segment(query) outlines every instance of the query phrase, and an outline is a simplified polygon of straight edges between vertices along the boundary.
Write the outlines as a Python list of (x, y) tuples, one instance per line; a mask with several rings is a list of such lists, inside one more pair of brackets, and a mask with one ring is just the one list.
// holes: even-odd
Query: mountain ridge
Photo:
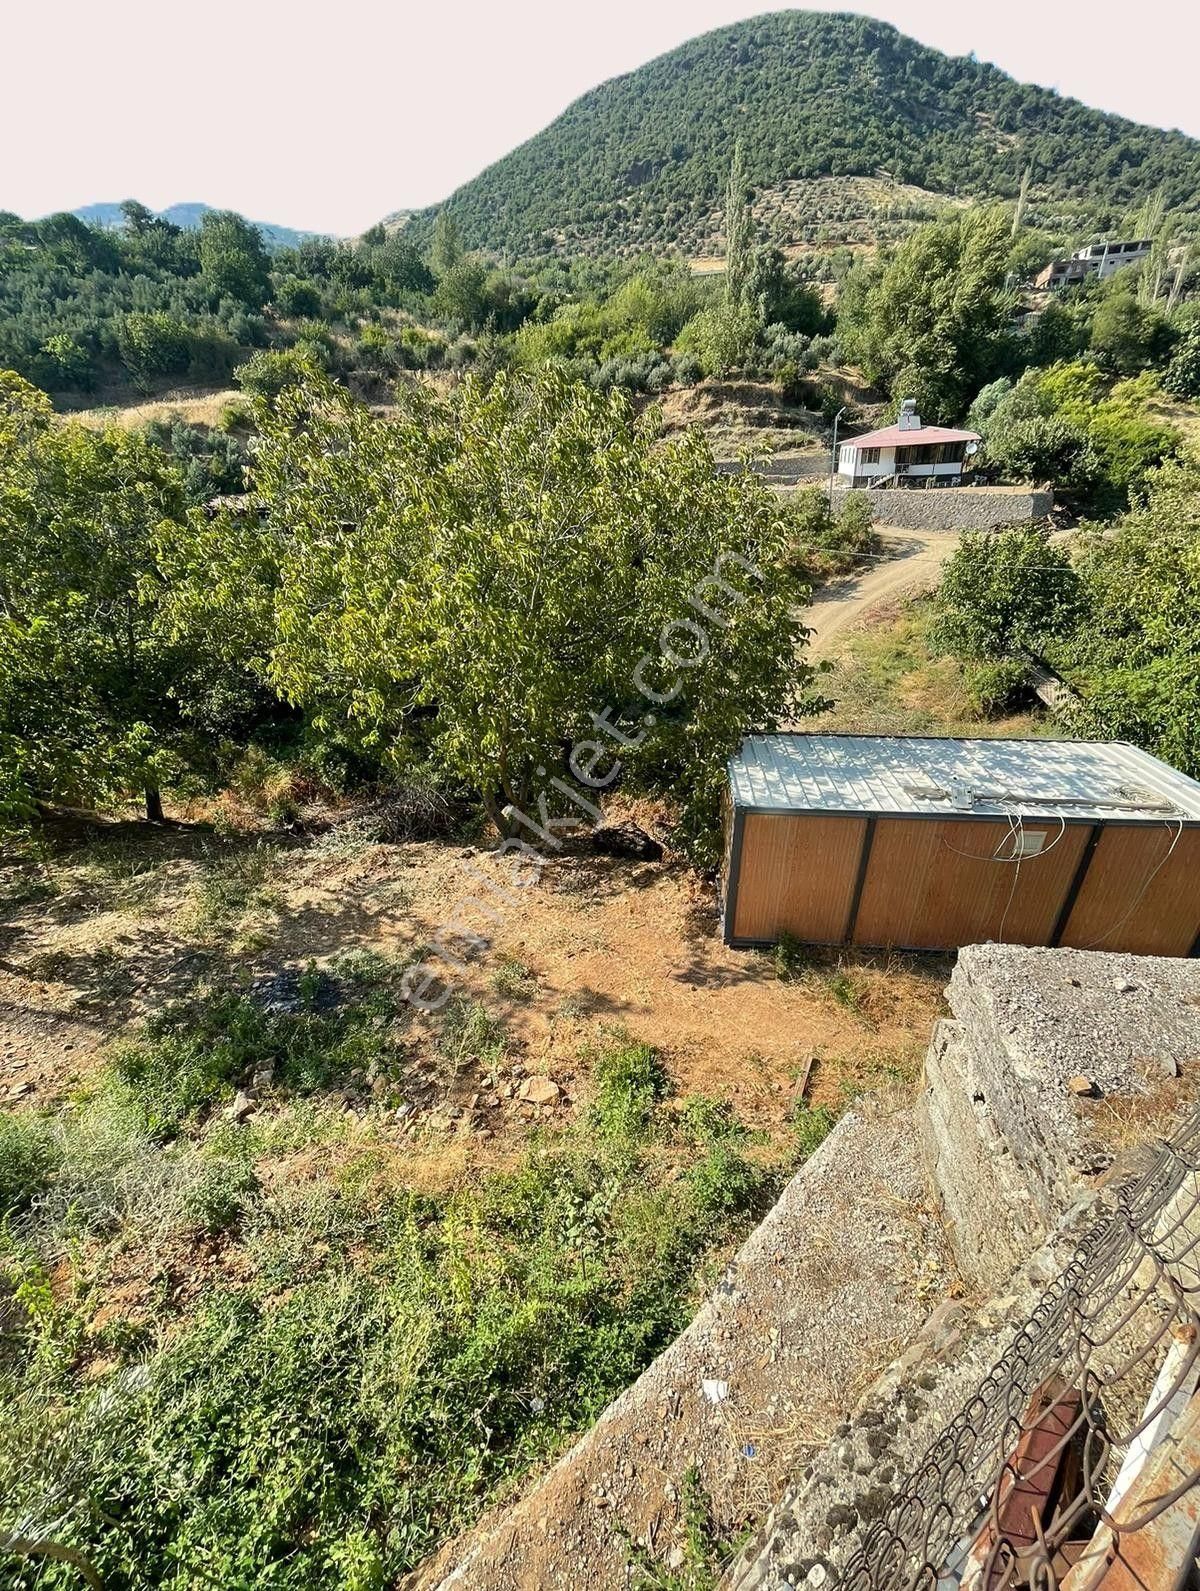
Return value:
[[(187, 230), (194, 230), (200, 226), (203, 215), (220, 208), (200, 202), (175, 203), (162, 210), (153, 212), (156, 218), (170, 222)], [(331, 236), (317, 231), (292, 228), (273, 223), (251, 221), (271, 248), (291, 247), (307, 239)], [(101, 201), (76, 208), (70, 213), (87, 224), (109, 228), (120, 227), (123, 223), (121, 203)]]
[(742, 144), (747, 180), (760, 194), (783, 185), (844, 178), (869, 178), (953, 200), (1013, 199), (1026, 166), (1032, 166), (1031, 207), (1052, 221), (1114, 225), (1161, 187), (1168, 207), (1200, 217), (1200, 141), (1179, 132), (1150, 128), (1012, 77), (972, 57), (951, 57), (907, 37), (889, 24), (845, 12), (825, 13), (790, 10), (761, 15), (699, 36), (580, 97), (541, 132), (492, 164), (438, 205), (413, 214), (404, 224), (416, 239), (426, 234), (439, 209), (452, 212), (468, 245), (510, 257), (671, 247), (702, 253), (719, 228), (720, 197), (736, 141)]

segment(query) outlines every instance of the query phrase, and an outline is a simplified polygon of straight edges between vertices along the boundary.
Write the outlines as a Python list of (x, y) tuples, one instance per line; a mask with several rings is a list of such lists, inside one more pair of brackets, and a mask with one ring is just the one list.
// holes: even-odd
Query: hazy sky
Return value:
[[(318, 5), (311, 0), (58, 0), (0, 0), (0, 80), (6, 132), (0, 157), (0, 208), (31, 216), (95, 201), (136, 197), (155, 208), (195, 200), (235, 208), (256, 219), (343, 234), (358, 232), (391, 210), (434, 202), (545, 125), (583, 91), (713, 27), (773, 8), (734, 0), (607, 0), (591, 6), (564, 0), (341, 1)], [(952, 55), (973, 52), (1017, 77), (1056, 88), (1100, 108), (1200, 136), (1196, 65), (1200, 18), (1197, 0), (914, 0), (878, 0), (857, 7)], [(812, 0), (814, 9), (851, 9)]]

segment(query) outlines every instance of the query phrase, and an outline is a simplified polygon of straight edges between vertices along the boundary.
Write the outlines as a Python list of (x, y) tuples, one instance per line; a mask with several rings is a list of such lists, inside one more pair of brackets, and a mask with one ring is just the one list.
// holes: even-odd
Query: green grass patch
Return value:
[(994, 705), (959, 661), (939, 654), (928, 638), (934, 614), (927, 599), (907, 602), (895, 618), (853, 633), (831, 672), (821, 678), (821, 689), (835, 704), (819, 723), (823, 732), (874, 733), (914, 735), (945, 734), (965, 736), (1034, 736), (1054, 733), (1053, 725), (1036, 713), (1016, 713), (1002, 719), (989, 715)]
[(398, 969), (382, 961), (350, 960), (344, 984), (338, 962), (330, 974), (311, 968), (296, 979), (296, 1009), (275, 1010), (239, 991), (210, 991), (171, 1005), (148, 1023), (144, 1037), (116, 1053), (108, 1086), (136, 1106), (151, 1133), (166, 1139), (196, 1125), (223, 1101), (231, 1097), (237, 1084), (269, 1070), (277, 1087), (300, 1096), (335, 1087), (357, 1070), (388, 1076), (397, 1059), (390, 1029), (400, 1010), (394, 987)]
[(272, 886), (278, 875), (280, 863), (278, 847), (260, 842), (249, 846), (240, 846), (214, 858), (206, 864), (192, 891), (191, 910), (196, 926), (202, 930), (213, 930), (235, 926), (252, 911), (265, 912), (273, 909), (276, 899)]
[(520, 1001), (530, 1001), (537, 992), (537, 980), (531, 969), (517, 958), (509, 956), (500, 957), (492, 978), (492, 986), (495, 992), (503, 997)]
[[(239, 1000), (211, 1003), (145, 1041), (165, 1048), (153, 1066), (121, 1076), (139, 1106), (120, 1113), (103, 1090), (62, 1132), (60, 1160), (44, 1162), (35, 1131), (8, 1155), (10, 1181), (28, 1174), (62, 1183), (52, 1204), (31, 1213), (0, 1255), (10, 1306), (0, 1370), (0, 1400), (11, 1414), (0, 1428), (0, 1535), (41, 1533), (87, 1560), (106, 1585), (141, 1588), (197, 1582), (288, 1591), (315, 1585), (349, 1591), (392, 1584), (587, 1424), (688, 1321), (705, 1267), (767, 1206), (778, 1174), (742, 1157), (745, 1132), (727, 1105), (698, 1099), (670, 1108), (666, 1073), (655, 1051), (614, 1035), (591, 1058), (596, 1091), (591, 1119), (536, 1139), (514, 1169), (472, 1177), (435, 1198), (353, 1168), (290, 1183), (258, 1179), (261, 1130), (227, 1125), (199, 1140), (162, 1141), (161, 1122), (178, 1121), (217, 1076), (270, 1048), (283, 1073), (311, 1048), (312, 1021), (330, 1022), (335, 1051), (347, 1038), (335, 1014), (266, 1020)], [(165, 1342), (151, 1323), (117, 1318), (87, 1337), (88, 1254), (69, 1213), (88, 1182), (103, 1181), (109, 1252), (146, 1245), (170, 1217), (247, 1256), (183, 1316), (164, 1285), (154, 1319), (177, 1321)], [(13, 1558), (2, 1571), (18, 1590), (79, 1584), (69, 1564)], [(171, 1095), (170, 1071), (194, 1041), (198, 1053), (226, 1057)], [(497, 1040), (469, 1006), (453, 1027), (460, 1054)], [(75, 1272), (69, 1300), (47, 1285), (50, 1258), (70, 1253)], [(87, 1341), (115, 1360), (100, 1377), (81, 1373)], [(158, 1135), (148, 1130), (149, 1101), (156, 1102)]]

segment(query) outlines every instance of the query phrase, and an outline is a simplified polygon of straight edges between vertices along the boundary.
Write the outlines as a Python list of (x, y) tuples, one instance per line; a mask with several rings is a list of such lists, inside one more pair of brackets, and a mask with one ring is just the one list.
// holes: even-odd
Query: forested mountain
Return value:
[[(1070, 226), (1117, 224), (1159, 187), (1169, 208), (1200, 214), (1200, 141), (1104, 114), (1041, 87), (1020, 84), (993, 66), (968, 58), (949, 58), (876, 19), (787, 10), (711, 32), (583, 96), (546, 130), (493, 165), (446, 201), (468, 244), (518, 256), (670, 245), (701, 253), (719, 231), (718, 200), (739, 140), (749, 181), (759, 190), (793, 187), (793, 203), (775, 207), (774, 242), (804, 241), (805, 203), (829, 214), (828, 188), (806, 192), (805, 184), (824, 178), (883, 177), (877, 203), (886, 210), (915, 203), (909, 184), (940, 196), (1015, 196), (1027, 165), (1032, 166), (1032, 218)], [(408, 223), (417, 238), (431, 224), (428, 210)]]
[[(155, 218), (187, 230), (197, 230), (201, 225), (204, 215), (214, 212), (214, 207), (201, 203), (178, 203), (153, 214)], [(124, 214), (121, 202), (99, 202), (80, 207), (71, 213), (89, 225), (116, 229), (124, 224)], [(304, 240), (323, 235), (312, 231), (296, 229), (255, 220), (252, 224), (261, 233), (268, 247), (294, 247)]]

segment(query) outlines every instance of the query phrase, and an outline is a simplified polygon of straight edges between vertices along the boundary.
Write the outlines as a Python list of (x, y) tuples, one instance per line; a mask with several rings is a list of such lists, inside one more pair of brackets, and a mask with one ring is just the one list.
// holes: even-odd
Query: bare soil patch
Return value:
[[(0, 870), (0, 946), (0, 1086), (29, 1083), (20, 1102), (41, 1105), (75, 1085), (105, 1045), (195, 985), (231, 969), (251, 979), (361, 949), (414, 960), (464, 901), (483, 900), (466, 915), (494, 943), (457, 978), (456, 991), (500, 1020), (525, 1072), (552, 1077), (570, 1100), (581, 1053), (599, 1030), (615, 1026), (661, 1050), (680, 1093), (701, 1092), (730, 1100), (748, 1125), (772, 1129), (789, 1117), (798, 1080), (807, 1075), (809, 1102), (837, 1106), (879, 1078), (910, 1074), (939, 1006), (945, 967), (939, 961), (852, 954), (816, 962), (792, 982), (778, 976), (767, 955), (727, 949), (720, 941), (714, 886), (678, 861), (638, 862), (579, 853), (554, 859), (516, 907), (498, 906), (482, 880), (505, 878), (485, 848), (449, 843), (365, 844), (344, 855), (325, 841), (132, 825), (44, 862), (11, 859)], [(438, 1018), (414, 1021), (413, 1039), (433, 1043)], [(545, 1109), (514, 1105), (519, 1124)]]

